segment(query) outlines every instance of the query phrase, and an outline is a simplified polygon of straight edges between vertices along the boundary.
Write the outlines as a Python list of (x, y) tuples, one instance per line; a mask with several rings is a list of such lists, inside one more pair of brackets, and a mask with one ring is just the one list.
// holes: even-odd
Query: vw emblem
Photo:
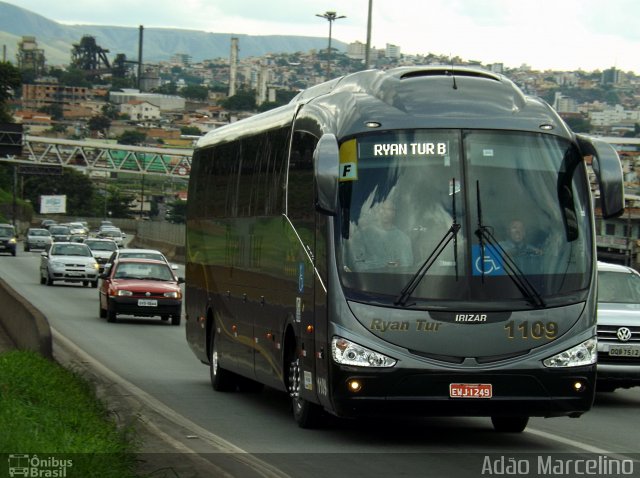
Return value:
[[(146, 292), (145, 295), (145, 296), (149, 297), (151, 294), (150, 292)], [(620, 330), (618, 333), (619, 336), (620, 332)], [(629, 333), (630, 335), (630, 332)]]
[(629, 328), (625, 327), (620, 327), (617, 331), (617, 337), (620, 341), (625, 342), (629, 341), (631, 338), (631, 331)]

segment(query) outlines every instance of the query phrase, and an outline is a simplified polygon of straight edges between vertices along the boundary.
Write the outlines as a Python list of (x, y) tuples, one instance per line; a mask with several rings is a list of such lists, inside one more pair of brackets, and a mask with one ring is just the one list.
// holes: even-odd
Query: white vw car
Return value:
[(632, 268), (620, 265), (598, 262), (598, 308), (597, 326), (598, 344), (597, 387), (598, 391), (609, 392), (621, 387), (627, 388), (640, 385), (640, 274)]

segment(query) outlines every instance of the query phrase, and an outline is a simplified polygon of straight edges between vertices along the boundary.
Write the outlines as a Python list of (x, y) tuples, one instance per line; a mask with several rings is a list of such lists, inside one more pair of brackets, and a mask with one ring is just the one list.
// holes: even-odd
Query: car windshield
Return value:
[(51, 249), (51, 255), (79, 256), (91, 257), (92, 255), (90, 250), (87, 246), (79, 244), (64, 244), (60, 245), (54, 245)]
[(108, 241), (85, 241), (85, 243), (89, 248), (93, 250), (104, 251), (112, 251), (117, 250), (117, 246), (114, 242)]
[(172, 272), (165, 264), (127, 263), (119, 263), (114, 274), (114, 279), (135, 279), (148, 280), (171, 281), (175, 280)]
[(13, 227), (4, 226), (0, 226), (0, 235), (5, 236), (10, 236), (14, 235), (14, 231)]
[(640, 304), (640, 276), (631, 272), (598, 271), (598, 302), (621, 303), (627, 303)]
[(47, 230), (42, 229), (38, 230), (30, 230), (28, 234), (30, 236), (49, 236), (51, 235), (49, 231)]
[(165, 260), (163, 255), (159, 253), (145, 252), (136, 252), (124, 251), (120, 253), (120, 258), (139, 258), (146, 259)]
[(53, 234), (69, 234), (70, 232), (70, 228), (66, 226), (53, 226), (49, 229), (52, 235)]

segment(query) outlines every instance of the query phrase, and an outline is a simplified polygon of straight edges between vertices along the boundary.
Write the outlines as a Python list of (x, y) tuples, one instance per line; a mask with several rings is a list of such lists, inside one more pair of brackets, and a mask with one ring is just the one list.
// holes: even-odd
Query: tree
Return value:
[(154, 89), (154, 92), (162, 94), (171, 95), (175, 95), (177, 92), (177, 84), (172, 81), (169, 82), (164, 84)]
[(94, 204), (94, 198), (96, 194), (94, 186), (90, 178), (72, 168), (63, 168), (62, 175), (58, 176), (51, 175), (47, 176), (24, 176), (24, 190), (23, 188), (24, 199), (29, 200), (34, 206), (40, 204), (40, 196), (45, 195), (66, 195), (67, 212), (69, 215), (82, 216), (91, 216), (95, 215)]
[(109, 102), (108, 102), (103, 105), (101, 109), (102, 115), (103, 116), (109, 119), (114, 120), (118, 118), (119, 116), (119, 110), (118, 106), (113, 103)]
[(180, 91), (180, 96), (188, 99), (204, 101), (208, 98), (208, 94), (209, 90), (206, 87), (197, 85), (189, 85), (185, 87)]
[(64, 114), (62, 105), (59, 103), (52, 103), (52, 104), (39, 108), (38, 111), (51, 115), (52, 119), (56, 121), (60, 121), (60, 120), (64, 119)]
[(169, 222), (177, 224), (182, 224), (186, 223), (186, 214), (187, 202), (179, 199), (168, 204), (167, 218)]
[(183, 135), (187, 135), (200, 136), (202, 135), (202, 132), (198, 127), (194, 126), (182, 126), (180, 129), (180, 133)]
[(133, 217), (132, 212), (133, 203), (135, 199), (133, 195), (124, 193), (119, 189), (115, 187), (110, 187), (108, 196), (107, 197), (107, 210), (111, 217), (118, 218), (129, 218)]
[(135, 130), (127, 130), (122, 133), (122, 135), (118, 137), (118, 144), (129, 145), (138, 145), (143, 143), (146, 139), (146, 134)]
[(22, 84), (22, 79), (20, 71), (8, 62), (0, 62), (0, 121), (5, 122), (10, 122), (12, 117), (6, 107), (6, 103), (15, 93)]
[(90, 118), (87, 124), (88, 129), (93, 132), (99, 132), (103, 135), (106, 136), (109, 128), (111, 124), (111, 120), (107, 117), (103, 115), (95, 116)]
[(255, 96), (255, 90), (245, 90), (239, 92), (235, 95), (228, 98), (222, 103), (223, 107), (229, 110), (236, 111), (253, 111), (256, 109)]

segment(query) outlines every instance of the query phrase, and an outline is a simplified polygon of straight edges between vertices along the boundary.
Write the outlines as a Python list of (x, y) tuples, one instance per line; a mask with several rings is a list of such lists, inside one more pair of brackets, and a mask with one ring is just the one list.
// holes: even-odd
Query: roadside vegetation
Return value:
[(70, 461), (64, 476), (75, 477), (135, 477), (135, 462), (136, 442), (132, 428), (118, 426), (106, 407), (97, 398), (91, 385), (75, 373), (32, 352), (18, 351), (0, 352), (0, 454), (37, 456), (38, 460), (47, 460), (49, 456), (61, 460)]

